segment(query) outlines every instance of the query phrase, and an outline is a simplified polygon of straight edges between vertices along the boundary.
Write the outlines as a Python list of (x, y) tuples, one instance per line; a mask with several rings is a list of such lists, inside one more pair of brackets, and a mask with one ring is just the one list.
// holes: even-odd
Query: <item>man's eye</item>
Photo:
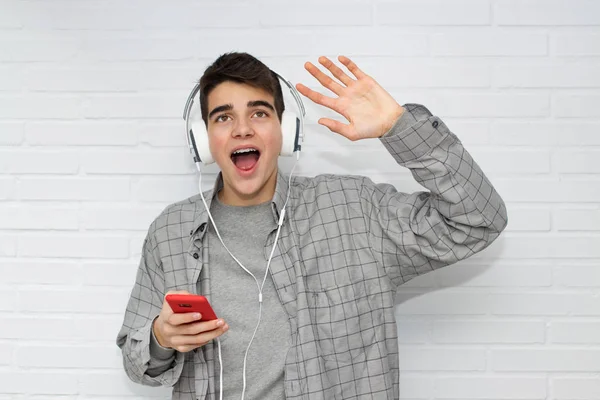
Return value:
[(225, 122), (228, 117), (227, 115), (222, 115), (218, 116), (215, 120), (217, 122)]
[(258, 111), (254, 114), (260, 118), (263, 118), (268, 116), (268, 114), (266, 112), (262, 111)]

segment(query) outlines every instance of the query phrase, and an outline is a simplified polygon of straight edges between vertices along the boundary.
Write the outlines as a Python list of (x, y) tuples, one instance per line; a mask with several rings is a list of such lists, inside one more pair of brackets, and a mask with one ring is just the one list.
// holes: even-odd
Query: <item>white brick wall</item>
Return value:
[[(151, 220), (165, 205), (196, 193), (197, 180), (186, 149), (180, 117), (187, 93), (206, 65), (223, 51), (250, 51), (292, 81), (316, 84), (301, 66), (320, 55), (349, 54), (401, 102), (421, 102), (446, 121), (496, 185), (509, 207), (510, 224), (502, 239), (473, 258), (410, 282), (397, 293), (402, 399), (509, 399), (600, 400), (600, 1), (589, 0), (398, 0), (242, 1), (203, 2), (184, 0), (178, 2), (97, 0), (0, 0), (0, 381), (0, 399), (168, 399), (170, 390), (137, 386), (126, 379), (114, 341), (134, 278), (143, 236)], [(421, 189), (406, 170), (399, 170), (376, 142), (350, 143), (313, 124), (325, 110), (309, 103), (309, 133), (299, 172), (311, 175), (321, 172), (365, 174), (409, 192)], [(209, 188), (217, 170), (211, 167), (202, 184)], [(280, 163), (289, 170), (289, 159)]]

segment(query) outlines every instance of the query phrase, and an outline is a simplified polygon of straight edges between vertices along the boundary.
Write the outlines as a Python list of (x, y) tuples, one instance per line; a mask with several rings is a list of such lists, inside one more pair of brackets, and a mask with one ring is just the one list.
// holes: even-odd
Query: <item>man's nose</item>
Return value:
[(243, 137), (252, 136), (254, 132), (253, 132), (252, 128), (248, 122), (248, 121), (240, 119), (236, 123), (233, 133), (234, 137)]

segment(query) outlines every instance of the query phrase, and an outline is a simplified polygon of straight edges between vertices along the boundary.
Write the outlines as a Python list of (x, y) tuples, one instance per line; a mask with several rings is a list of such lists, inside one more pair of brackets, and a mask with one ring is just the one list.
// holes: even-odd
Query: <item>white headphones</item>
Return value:
[[(210, 152), (208, 135), (205, 123), (201, 116), (200, 107), (193, 108), (194, 103), (200, 104), (200, 85), (198, 82), (192, 90), (187, 99), (183, 115), (185, 122), (187, 143), (195, 163), (200, 163), (207, 165), (214, 162), (214, 158)], [(293, 111), (283, 111), (281, 126), (283, 139), (280, 155), (285, 156), (291, 156), (297, 151), (301, 151), (301, 147), (304, 136), (304, 123), (305, 109), (300, 95), (292, 84), (274, 71), (270, 71), (276, 76), (288, 87), (297, 104), (301, 114), (298, 117)]]

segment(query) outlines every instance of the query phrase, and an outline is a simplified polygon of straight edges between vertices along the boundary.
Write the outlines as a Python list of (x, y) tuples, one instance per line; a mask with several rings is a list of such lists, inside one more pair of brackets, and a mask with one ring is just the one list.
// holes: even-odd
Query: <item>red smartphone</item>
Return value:
[(201, 315), (201, 320), (206, 321), (218, 319), (216, 315), (206, 298), (200, 295), (186, 294), (167, 294), (166, 299), (174, 313), (180, 313), (199, 312)]

